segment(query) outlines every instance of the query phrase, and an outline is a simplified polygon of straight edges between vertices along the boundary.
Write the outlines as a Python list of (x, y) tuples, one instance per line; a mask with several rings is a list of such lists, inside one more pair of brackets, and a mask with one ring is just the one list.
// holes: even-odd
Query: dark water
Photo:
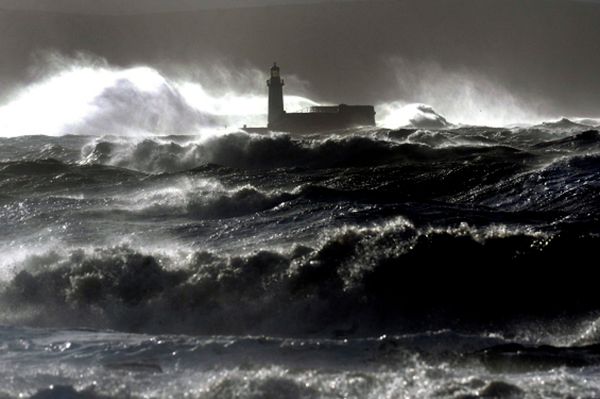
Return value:
[(189, 136), (24, 136), (0, 139), (0, 324), (0, 394), (9, 397), (248, 397), (252, 398), (519, 397), (597, 397), (600, 393), (600, 334), (596, 320), (600, 305), (596, 279), (597, 249), (600, 245), (600, 134), (592, 127), (562, 121), (530, 128), (510, 129), (467, 127), (442, 130), (360, 130), (300, 137), (278, 134), (263, 136), (241, 133)]

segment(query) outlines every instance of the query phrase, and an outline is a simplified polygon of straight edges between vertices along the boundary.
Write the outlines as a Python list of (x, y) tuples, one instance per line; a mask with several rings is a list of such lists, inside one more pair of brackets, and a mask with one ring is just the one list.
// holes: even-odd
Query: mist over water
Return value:
[[(401, 84), (420, 81), (417, 98), (405, 98), (400, 84), (397, 100), (376, 105), (378, 126), (296, 136), (279, 132), (249, 134), (239, 127), (266, 125), (263, 72), (236, 73), (215, 67), (172, 75), (148, 66), (117, 67), (90, 55), (69, 59), (53, 53), (37, 68), (34, 81), (13, 92), (0, 107), (0, 254), (0, 396), (15, 397), (276, 397), (473, 397), (598, 396), (599, 347), (599, 301), (591, 267), (600, 235), (600, 121), (593, 118), (548, 118), (477, 74), (445, 74), (431, 66)], [(286, 107), (291, 112), (319, 103), (299, 77), (292, 77)], [(549, 274), (552, 263), (565, 266)]]
[[(68, 58), (56, 53), (43, 53), (34, 70), (37, 78), (34, 82), (19, 89), (0, 106), (0, 128), (4, 137), (37, 134), (53, 135), (76, 134), (105, 134), (128, 135), (161, 134), (195, 134), (207, 129), (211, 130), (236, 129), (245, 124), (265, 125), (266, 121), (266, 92), (240, 92), (236, 87), (255, 87), (256, 71), (251, 71), (244, 75), (231, 76), (238, 80), (229, 82), (229, 89), (211, 83), (211, 76), (205, 76), (206, 82), (197, 82), (186, 79), (170, 79), (154, 68), (143, 66), (120, 68), (111, 66), (103, 59), (90, 55), (82, 54), (75, 58)], [(292, 95), (286, 97), (288, 109), (299, 110), (317, 104), (306, 98)]]
[[(102, 58), (83, 52), (72, 58), (51, 52), (40, 52), (36, 58), (36, 64), (31, 67), (33, 81), (13, 91), (0, 106), (0, 134), (4, 137), (35, 134), (52, 135), (77, 134), (95, 135), (196, 134), (208, 131), (232, 131), (244, 126), (266, 126), (266, 92), (262, 70), (251, 69), (243, 73), (231, 71), (220, 63), (198, 70), (179, 71), (176, 77), (170, 77), (154, 68), (142, 65), (123, 68), (110, 65)], [(545, 120), (559, 120), (562, 116), (544, 114), (527, 102), (512, 95), (496, 83), (476, 74), (464, 72), (444, 72), (440, 66), (433, 63), (418, 65), (394, 57), (388, 61), (391, 69), (397, 71), (398, 100), (376, 104), (378, 125), (388, 128), (409, 127), (438, 129), (458, 125), (503, 126), (541, 123)], [(301, 79), (291, 75), (284, 104), (289, 112), (297, 112), (320, 103), (305, 96), (311, 91)], [(596, 125), (597, 119), (574, 115), (588, 125)], [(304, 95), (294, 95), (294, 91), (299, 92)]]
[(428, 104), (441, 113), (450, 120), (463, 124), (500, 127), (520, 123), (534, 124), (557, 117), (543, 111), (546, 107), (542, 96), (525, 98), (513, 92), (495, 78), (474, 70), (470, 70), (465, 67), (447, 70), (440, 63), (423, 61), (419, 62), (406, 60), (399, 57), (392, 57), (387, 62), (390, 69), (395, 71), (396, 81), (399, 93), (404, 97), (410, 95), (414, 100)]

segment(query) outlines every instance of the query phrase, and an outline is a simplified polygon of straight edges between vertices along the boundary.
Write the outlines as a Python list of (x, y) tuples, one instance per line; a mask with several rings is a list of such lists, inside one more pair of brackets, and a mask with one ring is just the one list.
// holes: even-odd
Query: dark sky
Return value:
[(329, 2), (347, 2), (356, 0), (0, 0), (0, 8), (7, 9), (34, 10), (67, 13), (115, 15), (123, 15), (147, 13), (155, 13), (179, 11), (187, 11), (211, 9), (242, 8), (277, 5), (306, 4)]
[(323, 101), (358, 103), (376, 103), (395, 100), (437, 102), (448, 108), (465, 101), (482, 102), (500, 107), (505, 102), (526, 106), (545, 114), (600, 116), (600, 3), (593, 1), (544, 0), (429, 0), (329, 1), (236, 0), (180, 1), (63, 1), (5, 0), (0, 3), (0, 90), (6, 92), (30, 79), (36, 51), (52, 49), (68, 56), (82, 50), (97, 55), (118, 66), (149, 64), (168, 74), (179, 73), (187, 67), (223, 65), (233, 70), (255, 67), (266, 71), (273, 60), (280, 62), (284, 74), (296, 76), (309, 82), (309, 95)]

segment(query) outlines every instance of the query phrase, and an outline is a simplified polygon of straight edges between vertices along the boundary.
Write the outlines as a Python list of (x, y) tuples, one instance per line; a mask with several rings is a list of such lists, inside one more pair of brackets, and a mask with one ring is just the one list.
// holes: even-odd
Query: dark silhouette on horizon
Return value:
[(285, 111), (283, 93), (284, 81), (281, 77), (280, 68), (275, 62), (270, 70), (270, 79), (266, 81), (269, 89), (268, 104), (268, 124), (267, 129), (261, 128), (245, 128), (246, 131), (263, 132), (268, 130), (295, 133), (310, 133), (343, 129), (364, 126), (375, 126), (375, 111), (373, 105), (351, 105), (343, 104), (327, 106), (312, 106), (302, 112), (289, 113)]

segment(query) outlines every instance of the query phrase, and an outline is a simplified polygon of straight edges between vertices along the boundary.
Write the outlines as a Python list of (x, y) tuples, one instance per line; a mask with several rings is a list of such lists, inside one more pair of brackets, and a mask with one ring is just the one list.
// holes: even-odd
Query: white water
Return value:
[[(244, 126), (262, 126), (266, 125), (267, 92), (262, 71), (254, 70), (235, 74), (221, 68), (209, 68), (193, 74), (196, 78), (173, 78), (150, 66), (134, 66), (123, 68), (111, 66), (104, 60), (93, 57), (66, 58), (58, 54), (52, 54), (44, 58), (44, 65), (36, 65), (34, 69), (42, 71), (34, 81), (11, 94), (0, 107), (0, 137), (36, 134), (52, 135), (75, 134), (105, 134), (128, 135), (153, 134), (193, 134), (205, 131), (232, 131)], [(415, 99), (402, 99), (376, 104), (378, 126), (389, 128), (408, 127), (430, 129), (448, 128), (453, 124), (476, 124), (494, 126), (526, 122), (534, 124), (544, 119), (530, 111), (504, 91), (494, 88), (490, 99), (484, 101), (482, 92), (491, 87), (489, 82), (482, 86), (471, 82), (458, 90), (443, 79), (439, 70), (429, 68), (431, 75), (421, 77), (423, 81)], [(294, 94), (292, 86), (285, 94), (285, 107), (291, 113), (317, 104), (316, 100)], [(295, 86), (304, 91), (304, 81), (290, 75)], [(573, 119), (592, 125), (599, 120), (591, 118)], [(399, 98), (402, 94), (403, 80), (399, 85)], [(415, 104), (409, 100), (425, 101)], [(408, 79), (405, 71), (404, 80)]]
[[(0, 137), (36, 134), (52, 135), (75, 134), (116, 134), (120, 135), (157, 134), (194, 134), (208, 128), (212, 131), (223, 129), (237, 129), (245, 124), (262, 126), (266, 124), (266, 111), (267, 97), (266, 92), (238, 92), (234, 90), (212, 90), (203, 82), (169, 78), (157, 70), (146, 66), (135, 66), (127, 68), (116, 68), (103, 63), (83, 62), (62, 63), (59, 68), (14, 93), (5, 104), (0, 105)], [(285, 98), (287, 110), (298, 110), (317, 103), (305, 97), (289, 95)]]

